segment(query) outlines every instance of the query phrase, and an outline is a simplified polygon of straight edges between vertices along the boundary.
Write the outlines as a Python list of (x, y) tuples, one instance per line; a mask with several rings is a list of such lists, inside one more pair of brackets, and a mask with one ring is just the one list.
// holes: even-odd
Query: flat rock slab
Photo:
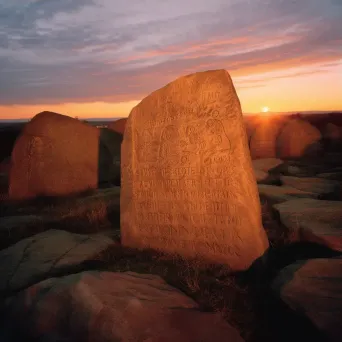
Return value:
[(320, 164), (305, 163), (297, 160), (288, 160), (269, 170), (270, 173), (275, 174), (281, 174), (285, 176), (306, 177), (314, 177), (317, 173), (321, 173), (327, 171), (327, 166)]
[(340, 197), (341, 187), (342, 189), (342, 183), (337, 181), (325, 179), (324, 178), (312, 177), (303, 178), (286, 176), (281, 176), (280, 179), (283, 185), (291, 186), (300, 190), (320, 194), (321, 196), (330, 197), (325, 199), (331, 199), (335, 198)]
[(306, 261), (301, 261), (286, 267), (281, 271), (275, 279), (272, 285), (272, 290), (291, 308), (301, 315), (305, 315), (321, 332), (329, 338), (329, 341), (338, 342), (342, 341), (342, 327), (341, 323), (342, 311), (342, 258), (333, 258), (331, 259), (314, 259)]
[(232, 327), (218, 315), (199, 311), (198, 305), (191, 299), (178, 290), (168, 285), (159, 276), (129, 272), (119, 273), (91, 271), (71, 275), (60, 278), (48, 279), (31, 287), (6, 301), (6, 317), (9, 322), (7, 330), (14, 329), (19, 326), (25, 331), (27, 336), (35, 338), (40, 337), (54, 336), (56, 340), (79, 342), (84, 341), (111, 342), (121, 341), (190, 342), (220, 342), (224, 341), (235, 342), (243, 341), (236, 329)]
[(65, 272), (64, 274), (75, 271), (80, 264), (106, 248), (113, 243), (112, 239), (105, 235), (99, 234), (87, 235), (75, 234), (64, 231), (56, 230), (52, 229), (23, 240), (22, 240), (0, 252), (0, 293), (6, 293), (22, 289), (46, 278)]
[(271, 175), (269, 173), (262, 170), (256, 169), (254, 169), (254, 172), (256, 180), (258, 184), (279, 184), (280, 181), (278, 176)]
[(318, 196), (317, 194), (299, 190), (295, 188), (288, 186), (278, 186), (262, 184), (258, 184), (259, 195), (261, 200), (265, 200), (272, 204), (276, 204), (284, 202), (298, 198), (317, 198)]
[(310, 199), (296, 199), (275, 205), (273, 207), (279, 215), (281, 223), (297, 235), (299, 240), (322, 244), (334, 250), (342, 252), (342, 202), (336, 201), (329, 201)]

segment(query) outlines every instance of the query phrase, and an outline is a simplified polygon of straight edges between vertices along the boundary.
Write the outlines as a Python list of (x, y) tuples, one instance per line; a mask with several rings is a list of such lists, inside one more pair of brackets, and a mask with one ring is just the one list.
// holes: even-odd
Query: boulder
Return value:
[(264, 121), (259, 123), (254, 130), (250, 142), (250, 151), (252, 159), (269, 158), (276, 158), (276, 141), (280, 131), (283, 125), (283, 122), (274, 121), (268, 118)]
[(341, 323), (342, 311), (342, 302), (341, 298), (342, 288), (342, 258), (316, 259), (299, 261), (282, 269), (273, 282), (272, 289), (276, 295), (280, 297), (288, 306), (298, 314), (310, 320), (313, 325), (318, 329), (318, 333), (322, 334), (322, 341), (340, 342), (342, 337), (342, 327)]
[(309, 123), (303, 120), (297, 119), (292, 119), (287, 122), (282, 128), (278, 136), (276, 144), (277, 148), (277, 157), (283, 159), (300, 158), (309, 155), (315, 155), (321, 153), (321, 147), (319, 143), (322, 137), (320, 131)]
[(83, 262), (90, 259), (113, 244), (113, 240), (103, 234), (95, 234), (87, 235), (75, 234), (60, 230), (51, 229), (31, 237), (24, 239), (9, 247), (0, 251), (0, 293), (4, 294), (19, 290), (45, 279), (57, 275), (75, 272), (80, 270)]
[(109, 123), (108, 122), (107, 128), (112, 130), (123, 135), (124, 133), (127, 120), (127, 118), (123, 118), (116, 120)]
[(211, 70), (181, 77), (149, 95), (133, 108), (127, 121), (121, 155), (122, 178), (121, 183), (121, 233), (123, 245), (136, 248), (150, 248), (189, 257), (198, 257), (216, 263), (223, 263), (229, 266), (231, 270), (245, 270), (268, 249), (268, 240), (261, 219), (261, 210), (256, 181), (248, 148), (248, 143), (239, 100), (228, 72), (224, 70)]
[(100, 131), (96, 128), (70, 117), (50, 112), (43, 112), (36, 115), (26, 126), (15, 144), (12, 155), (9, 182), (9, 194), (11, 199), (26, 199), (41, 196), (52, 196), (67, 195), (97, 188), (99, 171), (99, 159)]
[(85, 341), (108, 342), (125, 341), (200, 342), (244, 342), (237, 330), (231, 326), (218, 314), (200, 311), (197, 304), (180, 291), (168, 285), (159, 276), (129, 272), (115, 273), (109, 272), (90, 271), (74, 274), (59, 278), (51, 278), (32, 286), (7, 300), (5, 305), (7, 334), (12, 337), (17, 337), (16, 332), (22, 333), (22, 341), (30, 338), (41, 341), (45, 338), (53, 336), (54, 341), (80, 342)]
[(299, 240), (323, 245), (333, 250), (342, 252), (342, 202), (336, 201), (329, 201), (304, 198), (302, 199), (297, 199), (274, 205), (273, 207), (277, 213), (282, 224), (292, 233), (295, 238)]
[(342, 183), (340, 182), (323, 178), (313, 177), (301, 177), (281, 176), (280, 180), (283, 185), (290, 186), (303, 191), (319, 194), (321, 199), (338, 199), (341, 197), (341, 193)]

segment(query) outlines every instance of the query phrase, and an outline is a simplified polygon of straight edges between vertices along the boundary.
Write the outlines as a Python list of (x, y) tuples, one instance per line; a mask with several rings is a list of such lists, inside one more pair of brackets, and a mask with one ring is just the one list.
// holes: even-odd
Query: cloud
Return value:
[[(181, 75), (201, 70), (226, 68), (231, 73), (238, 87), (261, 87), (267, 80), (258, 78), (257, 82), (242, 79), (249, 75), (275, 71), (282, 73), (287, 70), (290, 77), (297, 77), (290, 69), (311, 67), (311, 74), (328, 63), (339, 63), (342, 59), (342, 8), (340, 0), (210, 0), (175, 0), (171, 2), (152, 0), (115, 1), (111, 0), (41, 0), (37, 1), (11, 0), (0, 0), (0, 104), (50, 103), (96, 101), (124, 101), (137, 100)], [(289, 77), (280, 73), (279, 77)]]

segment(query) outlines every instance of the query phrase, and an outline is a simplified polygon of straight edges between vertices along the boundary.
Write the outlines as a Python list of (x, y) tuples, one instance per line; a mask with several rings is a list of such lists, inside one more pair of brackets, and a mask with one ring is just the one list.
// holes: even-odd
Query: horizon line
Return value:
[[(256, 115), (260, 114), (264, 115), (277, 114), (291, 115), (292, 114), (313, 114), (334, 113), (341, 113), (342, 115), (342, 109), (338, 110), (323, 110), (317, 111), (313, 110), (299, 111), (286, 111), (280, 112), (282, 111), (272, 112), (274, 111), (265, 112), (259, 111), (261, 112), (251, 112), (241, 113), (244, 115)], [(113, 117), (104, 117), (100, 118), (92, 117), (81, 117), (77, 116), (78, 119), (82, 120), (103, 121), (115, 121), (120, 119), (127, 118), (130, 116), (128, 114), (127, 116)], [(30, 118), (26, 118), (6, 119), (1, 119), (0, 117), (0, 122), (24, 121), (30, 121), (35, 115)], [(71, 116), (66, 114), (57, 113), (59, 114), (69, 116), (73, 118), (77, 118), (75, 116)], [(39, 114), (38, 112), (36, 115)]]

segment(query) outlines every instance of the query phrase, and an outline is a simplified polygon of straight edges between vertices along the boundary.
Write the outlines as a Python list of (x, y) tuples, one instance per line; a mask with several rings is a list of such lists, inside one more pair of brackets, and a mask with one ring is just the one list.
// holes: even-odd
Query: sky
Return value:
[(325, 111), (342, 110), (342, 0), (123, 0), (0, 0), (0, 119), (30, 118), (41, 111), (47, 110), (82, 118), (126, 117), (132, 108), (150, 93), (183, 75), (213, 69), (226, 69), (232, 77), (244, 113), (257, 113), (267, 106), (271, 112), (296, 111)]

